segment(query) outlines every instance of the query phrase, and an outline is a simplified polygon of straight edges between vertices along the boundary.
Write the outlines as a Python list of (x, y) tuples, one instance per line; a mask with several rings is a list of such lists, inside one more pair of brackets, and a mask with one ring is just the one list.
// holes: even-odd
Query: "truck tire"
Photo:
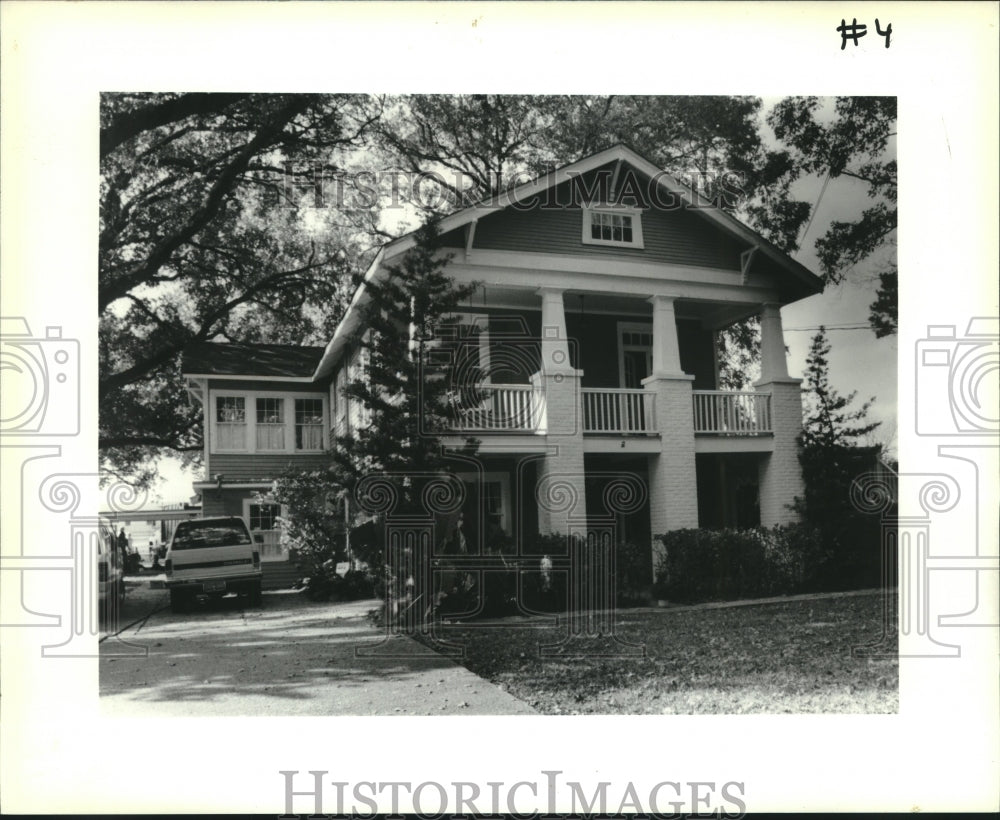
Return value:
[(249, 596), (249, 604), (254, 607), (262, 607), (262, 595), (261, 582), (258, 581), (251, 589)]

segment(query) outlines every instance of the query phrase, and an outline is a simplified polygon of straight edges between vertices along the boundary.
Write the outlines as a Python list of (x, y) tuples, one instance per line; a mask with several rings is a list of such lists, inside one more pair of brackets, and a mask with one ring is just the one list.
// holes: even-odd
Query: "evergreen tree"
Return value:
[(829, 355), (831, 347), (826, 335), (825, 327), (821, 326), (818, 333), (813, 337), (806, 364), (807, 407), (802, 438), (804, 447), (818, 447), (828, 449), (859, 446), (867, 435), (879, 427), (879, 422), (867, 422), (867, 416), (874, 397), (857, 409), (849, 409), (856, 396), (856, 391), (842, 397), (831, 385), (829, 379)]
[[(276, 486), (276, 496), (291, 508), (286, 528), (297, 549), (307, 554), (313, 569), (329, 565), (344, 541), (335, 535), (344, 519), (343, 501), (347, 502), (354, 524), (370, 516), (355, 498), (365, 495), (364, 480), (374, 480), (379, 487), (370, 491), (395, 496), (391, 516), (437, 517), (438, 542), (432, 546), (440, 554), (445, 539), (457, 540), (457, 515), (441, 513), (449, 504), (434, 504), (450, 494), (448, 483), (431, 488), (454, 471), (456, 464), (443, 447), (441, 437), (450, 428), (459, 400), (477, 402), (482, 374), (475, 368), (455, 369), (461, 345), (478, 345), (478, 341), (458, 339), (447, 332), (456, 309), (476, 289), (475, 285), (458, 286), (443, 272), (449, 258), (441, 252), (436, 225), (428, 223), (416, 233), (416, 245), (378, 281), (355, 277), (356, 286), (364, 289), (360, 323), (348, 355), (360, 349), (363, 368), (352, 373), (338, 400), (354, 403), (354, 430), (338, 438), (328, 470), (284, 477)], [(387, 555), (382, 536), (385, 520), (376, 519), (357, 526), (351, 533), (352, 552), (387, 580), (393, 613), (400, 615), (410, 607), (410, 619), (418, 622), (432, 615), (434, 600), (418, 600), (429, 570), (429, 555), (410, 554), (401, 559), (405, 566), (391, 565), (400, 556)], [(475, 454), (478, 442), (468, 438), (460, 451), (464, 458)]]
[(863, 445), (864, 440), (880, 423), (868, 421), (867, 416), (874, 397), (857, 408), (852, 408), (857, 392), (844, 396), (831, 386), (829, 379), (829, 354), (831, 349), (824, 326), (812, 339), (805, 372), (806, 408), (803, 430), (799, 438), (799, 456), (804, 482), (804, 495), (796, 498), (794, 506), (805, 522), (820, 529), (826, 546), (828, 564), (822, 571), (827, 587), (840, 588), (878, 584), (879, 534), (878, 523), (852, 506), (850, 499), (851, 483), (860, 475), (870, 470), (880, 448)]
[[(450, 472), (453, 462), (443, 451), (440, 435), (449, 429), (456, 407), (455, 346), (462, 343), (443, 332), (459, 305), (475, 291), (476, 285), (459, 286), (443, 271), (450, 257), (440, 254), (439, 234), (434, 223), (427, 223), (416, 233), (416, 244), (398, 264), (388, 266), (383, 280), (363, 282), (367, 301), (354, 342), (364, 353), (364, 371), (346, 385), (344, 395), (364, 406), (364, 423), (340, 440), (335, 457), (351, 488), (368, 474), (379, 473), (409, 477), (397, 482), (401, 510), (417, 512), (423, 509), (422, 490), (427, 476)], [(463, 388), (473, 389), (481, 374), (474, 371), (462, 371)], [(465, 453), (474, 453), (477, 444), (471, 439), (466, 442)]]

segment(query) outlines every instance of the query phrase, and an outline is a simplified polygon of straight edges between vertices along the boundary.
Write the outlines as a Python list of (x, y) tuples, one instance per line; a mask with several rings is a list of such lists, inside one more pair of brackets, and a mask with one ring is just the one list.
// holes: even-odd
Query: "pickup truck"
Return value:
[(262, 602), (261, 589), (262, 573), (259, 551), (244, 520), (238, 516), (186, 520), (179, 522), (171, 538), (165, 560), (165, 584), (170, 594), (171, 608), (176, 612), (185, 611), (198, 595), (220, 597), (232, 593), (248, 597), (251, 606), (260, 606)]

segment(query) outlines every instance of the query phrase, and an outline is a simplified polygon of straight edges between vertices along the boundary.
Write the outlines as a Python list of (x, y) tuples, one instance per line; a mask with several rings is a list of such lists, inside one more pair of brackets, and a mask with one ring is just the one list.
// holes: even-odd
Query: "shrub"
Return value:
[(826, 573), (833, 560), (829, 547), (816, 529), (800, 524), (792, 524), (767, 529), (725, 530), (688, 529), (672, 531), (658, 537), (665, 549), (665, 556), (658, 567), (654, 583), (654, 596), (679, 603), (733, 600), (812, 591), (823, 588)]
[(632, 542), (626, 542), (616, 547), (616, 559), (615, 584), (618, 605), (633, 605), (642, 602), (644, 590), (648, 588), (650, 581), (650, 565), (651, 549), (649, 544), (642, 545)]
[(767, 531), (766, 552), (768, 570), (774, 594), (818, 591), (824, 588), (824, 579), (827, 575), (834, 554), (818, 529), (807, 524), (777, 525)]
[(334, 560), (329, 560), (324, 563), (313, 567), (311, 574), (303, 579), (305, 594), (313, 601), (350, 601), (375, 597), (375, 576), (366, 570), (349, 570), (342, 576), (336, 572)]

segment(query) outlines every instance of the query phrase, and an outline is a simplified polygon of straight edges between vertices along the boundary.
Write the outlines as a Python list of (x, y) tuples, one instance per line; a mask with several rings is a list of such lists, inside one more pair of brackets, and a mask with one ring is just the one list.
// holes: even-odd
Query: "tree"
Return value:
[[(355, 378), (345, 386), (345, 396), (362, 404), (368, 423), (341, 439), (336, 458), (349, 478), (351, 490), (360, 479), (374, 471), (403, 476), (427, 476), (450, 471), (453, 463), (442, 450), (440, 435), (448, 430), (455, 415), (455, 390), (478, 384), (480, 374), (469, 370), (458, 385), (451, 348), (458, 341), (442, 335), (442, 329), (461, 303), (475, 292), (476, 285), (458, 286), (443, 270), (451, 256), (441, 255), (437, 227), (429, 221), (416, 232), (416, 243), (399, 264), (387, 266), (384, 279), (363, 283), (368, 299), (361, 311), (362, 318), (355, 342), (365, 353), (364, 378)], [(399, 483), (401, 510), (423, 510), (421, 480)], [(474, 442), (467, 443), (474, 453)]]
[(822, 325), (812, 340), (805, 371), (807, 409), (803, 424), (802, 443), (807, 448), (831, 449), (860, 447), (866, 437), (879, 426), (879, 422), (868, 422), (867, 417), (874, 396), (859, 408), (849, 409), (857, 395), (855, 391), (844, 397), (829, 383), (829, 355), (831, 347), (826, 335), (826, 328)]
[(101, 102), (101, 167), (98, 301), (100, 350), (99, 365), (100, 448), (104, 473), (147, 484), (153, 476), (152, 459), (164, 451), (195, 459), (201, 448), (200, 414), (187, 403), (178, 365), (181, 353), (191, 344), (220, 337), (245, 341), (301, 342), (326, 335), (338, 317), (345, 281), (344, 265), (359, 254), (364, 219), (332, 226), (328, 217), (323, 231), (310, 231), (301, 216), (302, 182), (335, 167), (378, 117), (379, 103), (363, 98), (310, 95), (188, 94), (105, 94)]
[(551, 135), (552, 118), (546, 96), (477, 95), (412, 95), (390, 99), (385, 117), (380, 122), (377, 135), (389, 161), (415, 177), (429, 180), (432, 187), (414, 186), (409, 189), (409, 201), (427, 215), (434, 216), (467, 206), (503, 191), (535, 170), (551, 152), (545, 146)]
[(824, 109), (817, 97), (795, 97), (782, 100), (767, 118), (777, 137), (791, 147), (795, 166), (803, 172), (824, 176), (829, 180), (843, 177), (862, 183), (872, 204), (854, 221), (834, 221), (815, 244), (824, 276), (831, 284), (840, 284), (857, 264), (873, 257), (883, 248), (889, 250), (891, 259), (876, 260), (877, 293), (868, 318), (877, 337), (895, 334), (898, 322), (897, 269), (894, 252), (897, 221), (897, 167), (891, 142), (896, 129), (896, 99), (891, 97), (838, 97), (835, 101), (832, 121), (823, 123)]
[[(364, 369), (345, 385), (342, 397), (364, 411), (354, 413), (355, 429), (337, 439), (328, 470), (303, 476), (289, 475), (276, 483), (276, 496), (292, 506), (287, 527), (293, 539), (299, 539), (317, 565), (335, 554), (343, 508), (330, 503), (347, 500), (355, 517), (367, 517), (353, 500), (366, 493), (364, 481), (374, 479), (379, 486), (374, 492), (395, 495), (392, 515), (428, 515), (427, 491), (431, 484), (454, 471), (455, 463), (442, 446), (441, 435), (449, 429), (456, 410), (456, 395), (476, 388), (482, 376), (473, 369), (460, 375), (456, 371), (456, 339), (442, 332), (459, 305), (475, 291), (475, 286), (458, 286), (443, 271), (449, 258), (441, 254), (437, 230), (433, 223), (427, 223), (416, 233), (416, 244), (398, 264), (386, 266), (384, 277), (377, 281), (355, 277), (355, 285), (364, 288), (367, 301), (361, 309), (362, 319), (352, 344), (363, 353)], [(355, 555), (377, 568), (382, 565), (384, 542), (379, 538), (367, 538)], [(475, 454), (477, 443), (469, 438), (460, 452), (464, 458)], [(390, 579), (399, 577), (400, 567), (386, 566)], [(430, 615), (430, 601), (421, 603), (420, 616)], [(324, 500), (326, 511), (316, 512), (316, 499)], [(365, 529), (377, 532), (382, 521)], [(407, 570), (419, 575), (420, 565)], [(419, 589), (421, 578), (413, 579)], [(404, 596), (397, 587), (397, 599)]]
[(831, 348), (823, 326), (812, 340), (805, 375), (806, 412), (799, 440), (799, 460), (802, 467), (804, 494), (795, 500), (795, 507), (806, 523), (819, 529), (828, 548), (830, 562), (824, 573), (833, 586), (854, 586), (858, 584), (877, 584), (879, 537), (877, 523), (854, 507), (850, 500), (851, 484), (861, 474), (871, 470), (873, 461), (879, 454), (879, 448), (863, 446), (866, 439), (880, 424), (868, 421), (867, 415), (874, 398), (853, 409), (856, 392), (843, 396), (829, 383), (829, 355)]

